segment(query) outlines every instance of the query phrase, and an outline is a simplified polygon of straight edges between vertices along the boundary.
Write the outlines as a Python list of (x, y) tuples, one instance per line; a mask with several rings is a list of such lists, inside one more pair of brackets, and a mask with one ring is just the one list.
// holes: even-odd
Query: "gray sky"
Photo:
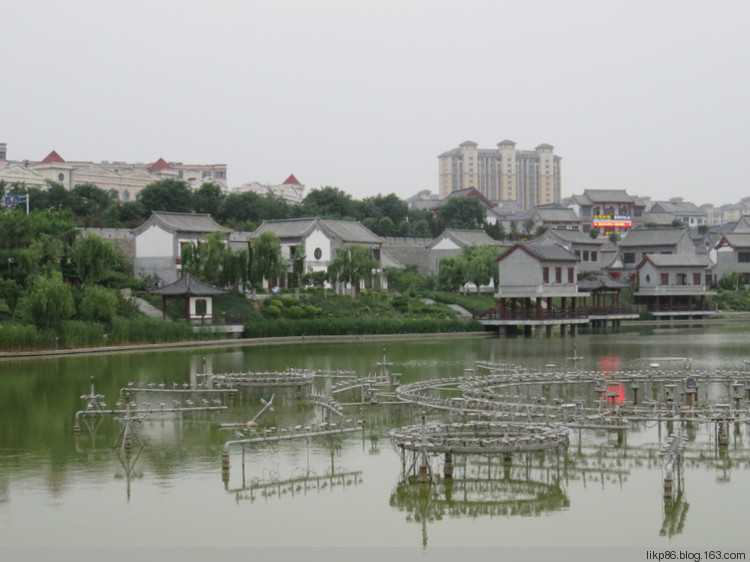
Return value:
[(0, 67), (0, 141), (7, 142), (9, 159), (41, 159), (54, 148), (67, 160), (175, 161), (228, 164), (230, 186), (255, 180), (280, 184), (291, 172), (309, 188), (334, 185), (358, 198), (394, 192), (404, 199), (422, 189), (438, 190), (437, 155), (469, 139), (488, 149), (509, 138), (524, 150), (549, 142), (563, 159), (563, 197), (591, 188), (625, 188), (630, 194), (665, 199), (679, 195), (696, 203), (726, 204), (750, 195), (750, 0), (657, 0), (331, 1), (131, 0), (127, 2), (0, 0), (2, 63)]

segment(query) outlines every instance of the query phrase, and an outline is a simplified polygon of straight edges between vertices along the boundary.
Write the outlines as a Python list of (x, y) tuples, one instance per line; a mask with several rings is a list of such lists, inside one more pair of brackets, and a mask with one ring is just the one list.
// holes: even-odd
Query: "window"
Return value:
[(573, 284), (575, 282), (574, 269), (575, 268), (569, 267), (568, 270), (568, 282), (569, 284)]
[(555, 281), (558, 285), (562, 283), (562, 268), (560, 267), (556, 267), (555, 270)]
[(661, 273), (660, 276), (660, 284), (663, 285), (668, 285), (669, 283), (669, 274), (667, 273)]
[(320, 260), (322, 256), (322, 251), (319, 247), (314, 250), (314, 256), (316, 260)]
[(589, 255), (590, 257), (589, 251), (583, 251), (583, 261), (589, 261)]
[(598, 260), (597, 253), (596, 251), (591, 251), (590, 257), (592, 262), (596, 262)]
[(635, 253), (633, 252), (625, 252), (623, 256), (623, 263), (626, 264), (631, 264), (635, 263)]
[(738, 252), (738, 262), (741, 263), (750, 263), (750, 252)]
[(206, 299), (197, 299), (195, 302), (195, 312), (197, 316), (205, 316), (207, 313), (207, 303)]
[(701, 273), (693, 273), (693, 285), (702, 285), (702, 277)]
[(549, 282), (549, 268), (547, 267), (543, 267), (542, 274), (543, 272), (543, 283), (548, 284)]
[(686, 273), (677, 273), (676, 276), (676, 284), (679, 285), (687, 285), (687, 277), (688, 277)]

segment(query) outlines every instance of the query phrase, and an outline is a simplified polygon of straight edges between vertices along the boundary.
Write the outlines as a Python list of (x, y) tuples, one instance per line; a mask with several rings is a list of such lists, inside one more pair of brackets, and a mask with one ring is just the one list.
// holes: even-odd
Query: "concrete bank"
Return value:
[(100, 347), (17, 352), (0, 352), (0, 360), (68, 356), (91, 354), (122, 353), (141, 353), (159, 350), (180, 349), (191, 349), (275, 345), (324, 343), (352, 343), (405, 340), (455, 339), (470, 338), (486, 338), (493, 337), (493, 332), (464, 332), (413, 334), (373, 334), (346, 336), (303, 336), (214, 340), (206, 341), (191, 341), (168, 343), (113, 346), (104, 346)]

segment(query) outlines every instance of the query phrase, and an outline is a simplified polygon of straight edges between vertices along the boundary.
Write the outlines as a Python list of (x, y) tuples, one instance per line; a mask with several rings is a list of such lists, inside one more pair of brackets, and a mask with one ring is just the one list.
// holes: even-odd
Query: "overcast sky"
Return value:
[(308, 189), (325, 185), (337, 186), (359, 199), (380, 193), (408, 197), (423, 189), (438, 190), (438, 155), (470, 139), (487, 149), (508, 138), (525, 150), (548, 142), (562, 158), (562, 197), (590, 189), (626, 189), (630, 194), (662, 199), (679, 196), (696, 203), (730, 204), (750, 194), (750, 0), (511, 0), (243, 1), (131, 0), (127, 2), (1, 0), (0, 141), (8, 143), (8, 159), (41, 159), (54, 148), (67, 160), (181, 161), (187, 163), (227, 163), (230, 187), (251, 181), (280, 183), (292, 172)]

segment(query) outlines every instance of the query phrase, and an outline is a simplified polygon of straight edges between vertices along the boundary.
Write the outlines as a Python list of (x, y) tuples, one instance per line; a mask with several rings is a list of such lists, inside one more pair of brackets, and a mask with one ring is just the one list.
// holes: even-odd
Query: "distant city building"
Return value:
[(471, 188), (475, 188), (491, 201), (516, 201), (526, 209), (543, 204), (561, 202), (561, 157), (553, 153), (554, 147), (548, 144), (541, 144), (534, 150), (517, 150), (513, 141), (505, 140), (498, 144), (498, 149), (479, 149), (478, 144), (472, 141), (466, 141), (456, 148), (439, 155), (439, 191), (441, 199), (447, 197), (451, 192)]
[(236, 188), (232, 188), (232, 192), (238, 193), (249, 192), (254, 192), (260, 195), (272, 194), (282, 198), (292, 204), (300, 204), (304, 198), (304, 194), (305, 186), (298, 181), (292, 173), (282, 184), (276, 185), (269, 185), (256, 182), (246, 183)]
[(193, 189), (197, 189), (201, 184), (211, 182), (226, 190), (227, 164), (184, 164), (180, 162), (168, 162), (161, 158), (152, 163), (130, 163), (119, 161), (104, 161), (97, 163), (89, 161), (67, 161), (54, 150), (40, 161), (7, 161), (7, 147), (5, 143), (0, 143), (0, 180), (10, 183), (22, 183), (31, 187), (44, 187), (48, 181), (58, 182), (68, 189), (81, 184), (90, 183), (108, 192), (121, 201), (134, 201), (138, 193), (147, 185), (158, 180), (172, 178), (186, 181)]
[(420, 191), (416, 194), (406, 199), (406, 203), (410, 209), (433, 209), (440, 205), (441, 200), (439, 196), (433, 193), (428, 189), (425, 189)]

